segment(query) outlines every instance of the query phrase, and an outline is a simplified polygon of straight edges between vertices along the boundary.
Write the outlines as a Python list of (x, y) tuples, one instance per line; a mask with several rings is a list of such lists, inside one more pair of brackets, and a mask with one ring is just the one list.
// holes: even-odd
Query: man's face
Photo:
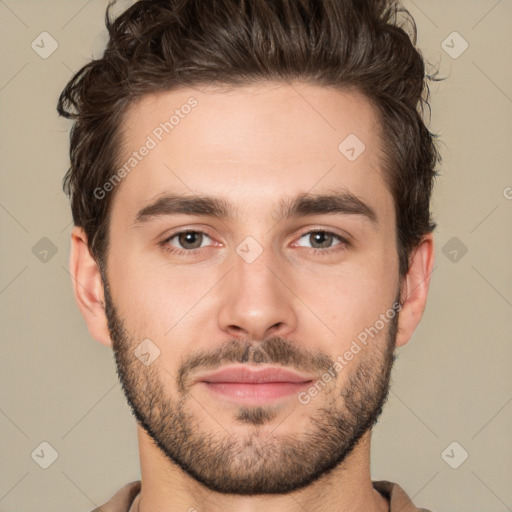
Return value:
[[(185, 89), (145, 97), (128, 111), (123, 128), (123, 156), (120, 167), (138, 150), (137, 162), (119, 185), (113, 200), (105, 293), (106, 308), (119, 376), (137, 420), (170, 459), (198, 481), (219, 492), (257, 494), (287, 492), (309, 484), (340, 463), (377, 419), (387, 395), (399, 314), (388, 314), (398, 299), (399, 283), (393, 199), (384, 181), (376, 115), (364, 96), (310, 85), (267, 84), (228, 91)], [(194, 199), (212, 197), (222, 200), (223, 216), (211, 215), (210, 203), (188, 205), (188, 210), (176, 211), (177, 201), (155, 203), (168, 194)], [(248, 375), (214, 375), (218, 370), (241, 368), (253, 371), (281, 368), (294, 372), (294, 377), (268, 374), (266, 383), (247, 382)], [(161, 127), (178, 108), (179, 120), (168, 133)], [(314, 196), (283, 216), (294, 199), (305, 194)], [(333, 194), (345, 201), (315, 200)], [(193, 108), (182, 108), (192, 96), (197, 102)]]

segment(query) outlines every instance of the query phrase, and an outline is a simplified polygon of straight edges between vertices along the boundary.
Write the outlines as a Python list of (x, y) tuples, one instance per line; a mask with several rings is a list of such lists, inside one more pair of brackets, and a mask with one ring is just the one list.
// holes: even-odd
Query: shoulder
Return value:
[(125, 485), (114, 494), (107, 502), (91, 511), (92, 512), (129, 512), (129, 509), (138, 493), (140, 492), (141, 484), (141, 480), (133, 481)]
[(374, 488), (387, 498), (390, 504), (390, 512), (430, 512), (429, 510), (422, 508), (417, 508), (404, 490), (397, 484), (393, 482), (381, 480), (372, 482)]

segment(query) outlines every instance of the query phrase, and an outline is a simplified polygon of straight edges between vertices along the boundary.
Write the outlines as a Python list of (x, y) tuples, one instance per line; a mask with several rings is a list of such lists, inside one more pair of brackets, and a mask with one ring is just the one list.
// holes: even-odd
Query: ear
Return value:
[(413, 252), (409, 269), (406, 275), (403, 279), (401, 289), (401, 303), (402, 307), (399, 314), (398, 332), (396, 342), (396, 347), (405, 345), (410, 339), (421, 319), (425, 308), (429, 289), (431, 275), (433, 270), (434, 260), (434, 249), (433, 234), (428, 234), (423, 237), (421, 242)]
[(105, 305), (103, 284), (98, 266), (87, 245), (87, 237), (82, 228), (75, 226), (72, 231), (71, 238), (71, 249), (69, 265), (73, 288), (74, 296), (82, 315), (86, 321), (89, 332), (94, 339), (107, 346), (113, 346), (108, 329), (108, 324), (104, 306)]

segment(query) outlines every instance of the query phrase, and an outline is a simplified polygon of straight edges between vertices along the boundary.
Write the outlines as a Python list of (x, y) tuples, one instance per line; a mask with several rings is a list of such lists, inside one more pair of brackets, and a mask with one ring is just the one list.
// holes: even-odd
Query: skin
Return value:
[[(316, 432), (313, 419), (326, 410), (338, 417), (358, 420), (369, 406), (378, 417), (387, 380), (385, 374), (391, 366), (393, 349), (408, 342), (423, 315), (434, 261), (433, 235), (426, 235), (413, 253), (408, 274), (399, 280), (394, 203), (383, 176), (381, 148), (375, 111), (365, 97), (354, 91), (341, 91), (309, 84), (262, 83), (230, 89), (185, 88), (144, 97), (128, 109), (123, 128), (124, 157), (138, 148), (161, 122), (193, 96), (199, 103), (119, 184), (112, 203), (106, 289), (82, 228), (73, 228), (70, 264), (75, 296), (92, 337), (115, 351), (118, 368), (129, 370), (121, 379), (131, 402), (165, 440), (173, 434), (165, 430), (171, 419), (161, 411), (176, 411), (179, 403), (194, 422), (197, 439), (209, 435), (236, 448), (223, 469), (243, 479), (247, 461), (263, 465), (262, 451), (271, 470), (273, 459), (292, 439), (305, 439)], [(312, 481), (283, 494), (263, 493), (250, 495), (213, 489), (174, 463), (139, 422), (138, 435), (143, 490), (134, 503), (134, 511), (172, 512), (180, 510), (257, 512), (262, 511), (387, 511), (389, 502), (372, 487), (370, 472), (371, 428), (358, 437), (333, 470), (325, 472)], [(236, 346), (266, 349), (265, 340), (288, 340), (291, 354), (303, 354), (291, 368), (301, 371), (307, 367), (319, 378), (323, 372), (314, 354), (332, 362), (349, 349), (354, 339), (393, 306), (401, 289), (401, 306), (395, 334), (387, 324), (308, 404), (302, 404), (292, 395), (260, 410), (260, 425), (254, 409), (245, 409), (247, 422), (240, 421), (240, 407), (191, 382), (201, 367), (193, 367), (185, 376), (188, 394), (180, 393), (178, 374), (195, 353), (214, 355), (226, 349), (231, 363), (236, 360)], [(303, 193), (322, 193), (342, 188), (356, 195), (376, 212), (377, 224), (358, 214), (326, 214), (277, 220), (272, 216), (281, 199)], [(220, 196), (238, 208), (233, 219), (193, 215), (163, 216), (134, 227), (136, 212), (167, 192)], [(207, 233), (195, 255), (166, 253), (165, 246), (186, 250), (176, 237), (163, 244), (173, 233), (185, 230)], [(348, 245), (335, 238), (327, 248), (344, 248), (323, 255), (311, 252), (314, 241), (307, 233), (314, 228), (346, 237)], [(133, 355), (133, 349), (147, 337), (161, 350), (158, 358), (146, 368)], [(367, 149), (354, 161), (349, 161), (337, 147), (352, 132), (364, 143)], [(249, 265), (235, 249), (250, 235), (264, 251)], [(350, 388), (370, 405), (360, 411), (348, 398)], [(266, 364), (283, 362), (280, 354), (262, 350)], [(312, 458), (324, 446), (322, 442), (302, 446)], [(357, 383), (357, 375), (371, 370), (370, 378)], [(292, 458), (288, 465), (291, 476), (295, 467)]]

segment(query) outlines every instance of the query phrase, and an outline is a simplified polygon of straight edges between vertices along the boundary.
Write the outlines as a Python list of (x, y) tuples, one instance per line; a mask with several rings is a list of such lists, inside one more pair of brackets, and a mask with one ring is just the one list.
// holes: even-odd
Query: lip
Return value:
[(232, 366), (198, 376), (194, 382), (200, 384), (214, 394), (230, 401), (250, 405), (260, 405), (293, 395), (310, 386), (315, 377), (311, 375), (299, 373), (282, 367), (271, 367), (252, 369), (247, 366)]
[(269, 367), (252, 369), (248, 366), (229, 366), (213, 372), (204, 374), (196, 378), (196, 382), (220, 383), (244, 383), (255, 384), (278, 383), (302, 383), (314, 380), (315, 376), (299, 373), (283, 367)]

